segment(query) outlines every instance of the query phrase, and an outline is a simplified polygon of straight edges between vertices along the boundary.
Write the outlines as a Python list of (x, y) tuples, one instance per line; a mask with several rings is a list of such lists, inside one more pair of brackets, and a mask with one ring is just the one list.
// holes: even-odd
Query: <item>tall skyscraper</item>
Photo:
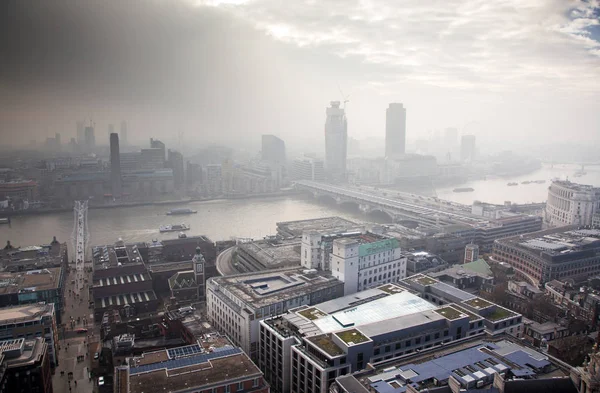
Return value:
[(121, 141), (125, 146), (128, 142), (127, 135), (127, 123), (126, 121), (122, 121), (120, 127), (120, 137)]
[(476, 145), (475, 146), (476, 139), (474, 135), (463, 135), (461, 139), (461, 147), (460, 151), (461, 155), (461, 161), (473, 161), (475, 157), (475, 153)]
[(76, 142), (82, 147), (85, 143), (85, 129), (84, 122), (82, 121), (77, 121), (76, 126), (77, 131), (76, 138)]
[(178, 189), (182, 189), (184, 185), (185, 181), (184, 166), (184, 162), (183, 155), (176, 151), (168, 149), (168, 156), (167, 167), (172, 169), (173, 173), (174, 187)]
[(329, 177), (337, 181), (342, 181), (346, 179), (347, 140), (347, 121), (344, 109), (340, 107), (340, 101), (331, 101), (331, 107), (326, 109), (325, 138), (326, 158), (325, 165)]
[(85, 127), (85, 146), (88, 151), (94, 150), (95, 148), (95, 137), (94, 130), (93, 126), (87, 126), (89, 127)]
[(396, 158), (403, 155), (405, 152), (406, 138), (406, 110), (401, 103), (390, 103), (386, 111), (386, 158)]
[(111, 180), (112, 194), (114, 198), (122, 196), (121, 170), (120, 162), (119, 141), (119, 135), (116, 133), (110, 133), (110, 138), (111, 176)]

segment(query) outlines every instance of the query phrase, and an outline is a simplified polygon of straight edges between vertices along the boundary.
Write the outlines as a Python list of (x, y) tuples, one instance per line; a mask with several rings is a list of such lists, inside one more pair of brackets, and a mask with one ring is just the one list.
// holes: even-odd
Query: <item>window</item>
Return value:
[(253, 381), (253, 387), (258, 387), (259, 385), (259, 378), (255, 378)]
[(230, 386), (231, 385), (226, 385), (225, 388), (225, 393), (231, 393)]
[(239, 382), (237, 388), (238, 392), (240, 390), (243, 390), (244, 389), (243, 382)]

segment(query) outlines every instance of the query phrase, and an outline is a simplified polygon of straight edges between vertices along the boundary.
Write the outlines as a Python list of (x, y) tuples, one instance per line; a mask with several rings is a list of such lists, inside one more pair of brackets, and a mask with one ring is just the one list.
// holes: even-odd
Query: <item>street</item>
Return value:
[[(89, 287), (92, 281), (92, 273), (87, 271), (79, 272), (80, 278), (75, 270), (75, 264), (70, 264), (71, 270), (65, 284), (64, 297), (64, 313), (62, 317), (63, 326), (59, 328), (59, 364), (53, 377), (53, 388), (55, 393), (80, 392), (88, 392), (97, 391), (95, 378), (90, 379), (89, 373), (91, 361), (88, 348), (90, 337), (93, 333), (92, 341), (96, 341), (100, 330), (94, 329), (93, 312), (89, 307)], [(88, 329), (88, 332), (78, 332), (78, 329)], [(91, 264), (86, 264), (86, 268), (91, 267)], [(68, 373), (73, 373), (72, 378)]]

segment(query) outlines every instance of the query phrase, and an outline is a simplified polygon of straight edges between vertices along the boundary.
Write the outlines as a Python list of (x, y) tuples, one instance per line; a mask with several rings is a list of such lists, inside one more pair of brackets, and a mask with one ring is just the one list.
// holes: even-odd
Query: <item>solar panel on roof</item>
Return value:
[(170, 349), (167, 350), (168, 356), (171, 359), (187, 356), (198, 353), (202, 352), (202, 348), (197, 344), (193, 344), (193, 345), (186, 346)]

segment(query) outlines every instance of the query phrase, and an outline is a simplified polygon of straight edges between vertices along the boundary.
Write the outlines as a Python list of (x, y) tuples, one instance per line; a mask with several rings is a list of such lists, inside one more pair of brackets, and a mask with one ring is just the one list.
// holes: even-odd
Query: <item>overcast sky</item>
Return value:
[(258, 144), (260, 133), (279, 134), (289, 145), (312, 146), (323, 143), (325, 108), (329, 102), (350, 95), (347, 107), (350, 136), (360, 139), (384, 137), (385, 108), (389, 102), (403, 102), (407, 108), (409, 139), (427, 138), (433, 130), (451, 127), (477, 135), (480, 147), (522, 144), (580, 139), (586, 142), (600, 142), (600, 1), (536, 0), (166, 0), (58, 1), (4, 1), (0, 3), (0, 140), (22, 142), (60, 132), (67, 137), (74, 136), (76, 120), (92, 118), (97, 122), (97, 140), (107, 139), (107, 124), (128, 120), (131, 135), (139, 138), (184, 132), (189, 143), (228, 142)]

